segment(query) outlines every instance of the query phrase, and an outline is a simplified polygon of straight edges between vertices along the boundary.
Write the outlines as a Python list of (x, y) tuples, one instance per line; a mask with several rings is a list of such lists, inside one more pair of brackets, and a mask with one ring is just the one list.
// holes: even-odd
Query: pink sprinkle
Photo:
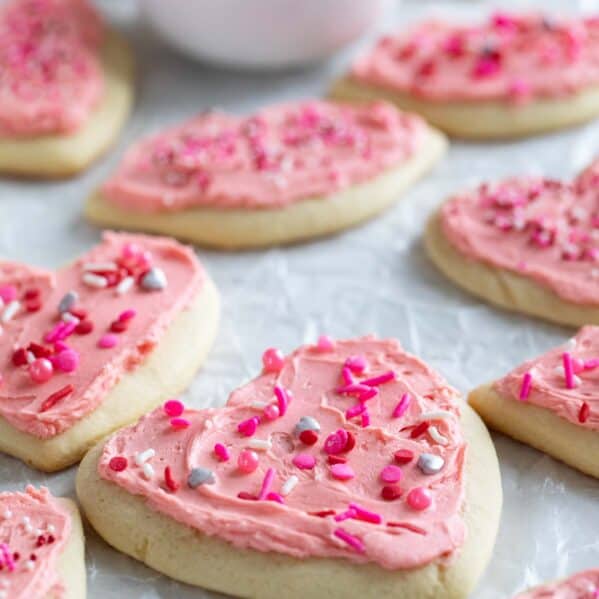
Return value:
[(252, 436), (256, 433), (257, 427), (260, 421), (258, 417), (253, 417), (239, 423), (237, 428), (240, 433), (245, 436), (248, 437)]
[(368, 510), (356, 504), (352, 503), (350, 507), (355, 513), (355, 517), (356, 519), (376, 524), (382, 523), (382, 517), (378, 514)]
[(361, 374), (365, 370), (367, 366), (367, 362), (365, 356), (350, 356), (345, 362), (344, 366), (348, 368), (352, 373), (357, 374)]
[(361, 385), (366, 385), (371, 387), (374, 386), (378, 386), (396, 379), (394, 371), (389, 371), (385, 373), (376, 377), (361, 381)]
[(190, 426), (191, 422), (187, 419), (179, 417), (175, 417), (177, 418), (172, 418), (170, 421), (171, 426), (176, 429), (184, 429)]
[(0, 288), (0, 299), (2, 299), (4, 303), (9, 303), (13, 301), (17, 298), (17, 290), (15, 286), (11, 285), (2, 285)]
[(49, 343), (53, 343), (59, 340), (59, 336), (64, 327), (66, 323), (62, 322), (57, 323), (45, 336), (44, 340)]
[(347, 410), (345, 415), (346, 419), (350, 419), (361, 414), (366, 410), (366, 406), (362, 403), (358, 403)]
[(118, 316), (118, 321), (123, 322), (125, 322), (131, 319), (136, 316), (136, 311), (133, 309), (128, 309), (124, 311)]
[(135, 244), (131, 242), (128, 242), (123, 245), (122, 254), (124, 258), (133, 258), (137, 257), (140, 253), (140, 247)]
[(353, 384), (354, 380), (351, 370), (346, 366), (344, 366), (342, 370), (342, 376), (345, 386), (348, 386)]
[(501, 65), (500, 61), (496, 59), (492, 58), (482, 57), (478, 61), (474, 69), (473, 74), (474, 78), (483, 78), (492, 76), (496, 74), (500, 71)]
[(224, 444), (220, 443), (216, 443), (214, 447), (214, 452), (217, 457), (220, 461), (225, 462), (229, 460), (230, 456), (229, 452), (227, 448)]
[(270, 501), (274, 501), (278, 503), (283, 504), (285, 503), (284, 498), (279, 494), (275, 492), (269, 492), (267, 496), (266, 495), (266, 499)]
[(280, 415), (280, 411), (278, 406), (273, 404), (269, 404), (264, 408), (263, 413), (266, 418), (271, 421), (277, 419)]
[(368, 389), (369, 390), (364, 392), (359, 395), (358, 399), (363, 402), (367, 401), (377, 396), (379, 392), (377, 388), (375, 387), (371, 387)]
[(370, 417), (369, 413), (366, 409), (362, 414), (361, 417), (361, 421), (362, 427), (367, 428), (370, 424)]
[(359, 553), (365, 553), (365, 547), (361, 540), (354, 536), (350, 534), (342, 528), (337, 528), (333, 534), (347, 544), (353, 549)]
[(333, 477), (339, 480), (345, 481), (354, 478), (355, 474), (352, 468), (348, 464), (342, 463), (340, 464), (335, 464), (330, 467), (330, 471)]
[(334, 342), (331, 337), (325, 335), (321, 335), (318, 339), (316, 349), (321, 352), (326, 352), (334, 350)]
[(577, 358), (573, 358), (572, 360), (573, 372), (574, 374), (578, 374), (584, 370), (584, 361), (581, 359)]
[(338, 394), (351, 395), (361, 394), (364, 393), (369, 392), (373, 389), (365, 385), (353, 383), (348, 385), (342, 386), (337, 388), (336, 391)]
[(400, 467), (393, 465), (386, 465), (382, 470), (380, 474), (380, 479), (387, 483), (395, 483), (401, 480), (402, 475), (402, 471)]
[(335, 514), (334, 521), (339, 522), (344, 521), (348, 519), (352, 519), (356, 517), (356, 511), (351, 508), (343, 512), (340, 513), (336, 515)]
[(585, 361), (584, 364), (584, 369), (587, 370), (591, 370), (599, 366), (599, 358), (594, 358), (596, 359), (590, 359)]
[(99, 339), (98, 343), (98, 347), (105, 349), (111, 348), (117, 345), (118, 339), (116, 335), (110, 334), (105, 334)]
[(565, 378), (566, 388), (571, 389), (575, 389), (573, 367), (571, 354), (569, 352), (565, 352), (562, 356), (563, 366)]
[(54, 361), (54, 365), (60, 370), (64, 372), (72, 372), (76, 370), (79, 365), (79, 354), (75, 350), (71, 349), (65, 349), (55, 356)]
[(264, 372), (272, 372), (277, 373), (281, 371), (284, 365), (284, 356), (280, 349), (274, 348), (268, 348), (263, 354), (262, 359)]
[(314, 456), (310, 454), (297, 454), (292, 461), (295, 466), (300, 469), (305, 470), (309, 470), (313, 469), (316, 463), (316, 460)]
[(182, 415), (184, 411), (184, 404), (179, 400), (175, 399), (171, 399), (166, 401), (163, 406), (164, 413), (170, 417), (176, 418)]
[(405, 414), (408, 409), (411, 402), (411, 396), (406, 391), (403, 395), (398, 403), (394, 409), (392, 415), (395, 419), (401, 417)]
[(520, 400), (526, 400), (529, 396), (532, 385), (532, 376), (531, 372), (525, 372), (523, 376), (519, 396)]
[(259, 458), (257, 453), (253, 451), (249, 450), (242, 450), (238, 457), (238, 469), (242, 472), (248, 474), (255, 471), (259, 464)]
[(274, 468), (269, 468), (265, 474), (260, 492), (258, 496), (258, 500), (264, 500), (270, 492), (270, 488), (274, 479), (276, 474)]
[(278, 403), (278, 407), (280, 416), (284, 416), (286, 412), (290, 399), (286, 391), (278, 385), (274, 387), (274, 392)]
[(348, 433), (344, 429), (340, 429), (333, 433), (330, 434), (325, 441), (324, 447), (324, 451), (329, 455), (335, 455), (343, 452), (347, 444), (348, 438)]
[(418, 511), (422, 511), (426, 509), (431, 506), (432, 500), (432, 496), (429, 490), (425, 488), (421, 487), (414, 488), (408, 493), (407, 500), (408, 505), (413, 509)]
[(0, 551), (4, 559), (4, 563), (5, 563), (9, 571), (12, 572), (15, 570), (15, 566), (14, 562), (13, 557), (7, 544), (5, 543), (0, 543)]

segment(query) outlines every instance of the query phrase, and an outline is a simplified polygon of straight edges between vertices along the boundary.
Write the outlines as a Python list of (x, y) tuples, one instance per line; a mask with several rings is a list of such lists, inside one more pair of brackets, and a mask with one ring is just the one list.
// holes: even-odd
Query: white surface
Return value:
[[(425, 255), (419, 238), (427, 215), (451, 192), (485, 179), (520, 173), (539, 173), (570, 177), (599, 153), (599, 124), (526, 141), (489, 144), (454, 144), (446, 160), (424, 181), (415, 187), (395, 209), (361, 228), (327, 240), (289, 248), (239, 254), (199, 251), (221, 290), (224, 301), (223, 320), (216, 347), (185, 399), (195, 406), (222, 405), (231, 389), (258, 372), (261, 352), (270, 344), (288, 350), (325, 332), (340, 338), (370, 332), (399, 338), (406, 348), (427, 360), (463, 392), (569, 337), (571, 331), (494, 310), (452, 287), (434, 270)], [(265, 102), (323, 93), (332, 75), (341, 71), (349, 56), (323, 67), (282, 75), (251, 75), (205, 69), (155, 44), (144, 32), (133, 28), (131, 32), (141, 64), (138, 106), (117, 151), (77, 180), (52, 183), (0, 181), (0, 255), (49, 267), (60, 264), (93, 245), (100, 233), (81, 220), (82, 199), (109, 173), (128, 141), (215, 104), (236, 111), (247, 111)], [(473, 599), (505, 599), (526, 586), (599, 564), (599, 482), (584, 476), (535, 451), (496, 435), (506, 500), (494, 559)], [(88, 537), (88, 573), (91, 599), (203, 599), (214, 595), (169, 581), (132, 560), (114, 552), (91, 532)], [(73, 495), (74, 469), (55, 476), (40, 475), (8, 457), (0, 456), (0, 489), (22, 488), (27, 482), (49, 485), (55, 493)], [(427, 2), (416, 0), (405, 5), (402, 15), (389, 15), (386, 26), (427, 10)], [(127, 18), (128, 4), (114, 0), (110, 6)], [(584, 2), (584, 8), (599, 10), (597, 0)], [(465, 11), (475, 3), (456, 2)], [(575, 4), (564, 0), (552, 6)]]

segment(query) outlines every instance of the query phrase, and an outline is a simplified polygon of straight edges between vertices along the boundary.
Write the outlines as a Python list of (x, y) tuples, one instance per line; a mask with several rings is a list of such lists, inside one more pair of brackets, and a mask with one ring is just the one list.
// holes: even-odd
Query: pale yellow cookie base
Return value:
[(61, 577), (61, 581), (66, 591), (60, 595), (51, 595), (46, 599), (85, 599), (86, 595), (85, 541), (81, 519), (78, 508), (74, 502), (68, 499), (58, 497), (58, 501), (67, 509), (71, 516), (71, 523), (72, 527), (70, 537), (58, 562), (58, 567)]
[(472, 391), (469, 395), (468, 401), (489, 427), (544, 452), (561, 461), (595, 478), (599, 478), (599, 432), (587, 429), (569, 422), (550, 411), (526, 402), (502, 397), (493, 389), (491, 384), (485, 384)]
[(280, 209), (235, 209), (195, 208), (177, 212), (148, 213), (125, 210), (105, 200), (99, 191), (89, 199), (85, 208), (85, 215), (93, 223), (114, 228), (131, 229), (163, 234), (202, 245), (226, 249), (236, 249), (257, 247), (296, 242), (311, 238), (334, 233), (357, 224), (372, 217), (385, 209), (395, 201), (399, 195), (430, 169), (446, 150), (446, 139), (439, 133), (430, 129), (426, 142), (418, 153), (400, 167), (391, 170), (368, 182), (350, 187), (327, 197), (299, 201)]
[(14, 428), (4, 419), (0, 417), (0, 450), (18, 458), (38, 469), (48, 472), (60, 470), (79, 461), (88, 449), (109, 433), (134, 421), (169, 397), (175, 396), (185, 390), (208, 353), (216, 334), (219, 315), (219, 303), (218, 294), (213, 283), (208, 278), (191, 307), (178, 314), (157, 345), (144, 362), (130, 373), (126, 373), (95, 410), (62, 434), (45, 440), (34, 437)]
[(585, 324), (599, 324), (599, 307), (573, 303), (563, 300), (551, 290), (523, 276), (504, 269), (496, 268), (479, 261), (471, 259), (463, 255), (451, 245), (442, 231), (439, 213), (435, 213), (429, 220), (424, 239), (428, 255), (438, 268), (455, 284), (490, 303), (505, 309), (538, 317), (559, 324), (575, 326), (581, 326)]
[(206, 536), (148, 507), (142, 497), (134, 495), (98, 476), (97, 466), (104, 442), (90, 451), (81, 463), (76, 480), (77, 494), (85, 514), (94, 528), (112, 546), (170, 577), (184, 582), (240, 597), (259, 597), (263, 599), (331, 599), (352, 597), (371, 598), (392, 597), (396, 599), (462, 599), (468, 596), (483, 572), (491, 555), (498, 527), (502, 500), (502, 492), (497, 457), (487, 430), (476, 414), (464, 403), (462, 421), (465, 435), (469, 443), (467, 455), (467, 488), (464, 516), (468, 531), (467, 540), (454, 561), (447, 565), (433, 564), (417, 569), (402, 571), (389, 571), (372, 564), (358, 565), (342, 559), (297, 559), (279, 554), (237, 549), (219, 538)]
[(15, 139), (0, 138), (0, 172), (14, 175), (44, 178), (58, 178), (70, 176), (86, 168), (109, 148), (117, 137), (129, 114), (134, 96), (133, 57), (127, 44), (118, 34), (110, 33), (101, 51), (102, 62), (105, 80), (105, 93), (102, 101), (81, 128), (71, 134)]
[(522, 105), (496, 101), (466, 102), (442, 102), (428, 101), (409, 94), (392, 91), (386, 88), (357, 82), (349, 77), (336, 82), (330, 93), (331, 97), (338, 100), (354, 102), (365, 102), (379, 99), (390, 101), (403, 110), (420, 114), (432, 125), (444, 131), (452, 136), (469, 139), (496, 139), (522, 137), (564, 128), (586, 122), (599, 116), (599, 85), (579, 92), (567, 98), (535, 100)]

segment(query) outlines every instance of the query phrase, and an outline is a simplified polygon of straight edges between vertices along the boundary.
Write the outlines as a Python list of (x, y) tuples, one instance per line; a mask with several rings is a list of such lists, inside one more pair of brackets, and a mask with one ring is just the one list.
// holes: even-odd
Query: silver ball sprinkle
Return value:
[(79, 298), (77, 292), (73, 291), (69, 291), (63, 296), (58, 305), (58, 310), (61, 314), (66, 312), (70, 310), (77, 302)]
[(162, 290), (167, 287), (167, 279), (165, 274), (163, 270), (157, 267), (153, 267), (142, 277), (140, 284), (142, 288), (149, 291)]
[(444, 459), (437, 455), (428, 453), (424, 453), (419, 456), (417, 464), (419, 468), (424, 474), (431, 475), (436, 474), (442, 470), (445, 464)]
[(197, 467), (192, 469), (188, 477), (187, 483), (190, 488), (194, 489), (203, 484), (214, 484), (215, 480), (214, 473), (210, 469), (199, 467)]
[(317, 432), (321, 430), (320, 424), (317, 420), (312, 417), (308, 416), (302, 416), (295, 426), (295, 433), (298, 435), (307, 430), (317, 431)]

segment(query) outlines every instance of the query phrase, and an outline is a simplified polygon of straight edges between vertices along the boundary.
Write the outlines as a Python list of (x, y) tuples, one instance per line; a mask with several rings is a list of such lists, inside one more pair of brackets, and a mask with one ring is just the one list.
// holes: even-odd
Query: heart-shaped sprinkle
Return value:
[(157, 267), (153, 267), (148, 272), (144, 274), (140, 282), (141, 287), (146, 290), (153, 291), (161, 291), (167, 287), (167, 279), (163, 270)]

